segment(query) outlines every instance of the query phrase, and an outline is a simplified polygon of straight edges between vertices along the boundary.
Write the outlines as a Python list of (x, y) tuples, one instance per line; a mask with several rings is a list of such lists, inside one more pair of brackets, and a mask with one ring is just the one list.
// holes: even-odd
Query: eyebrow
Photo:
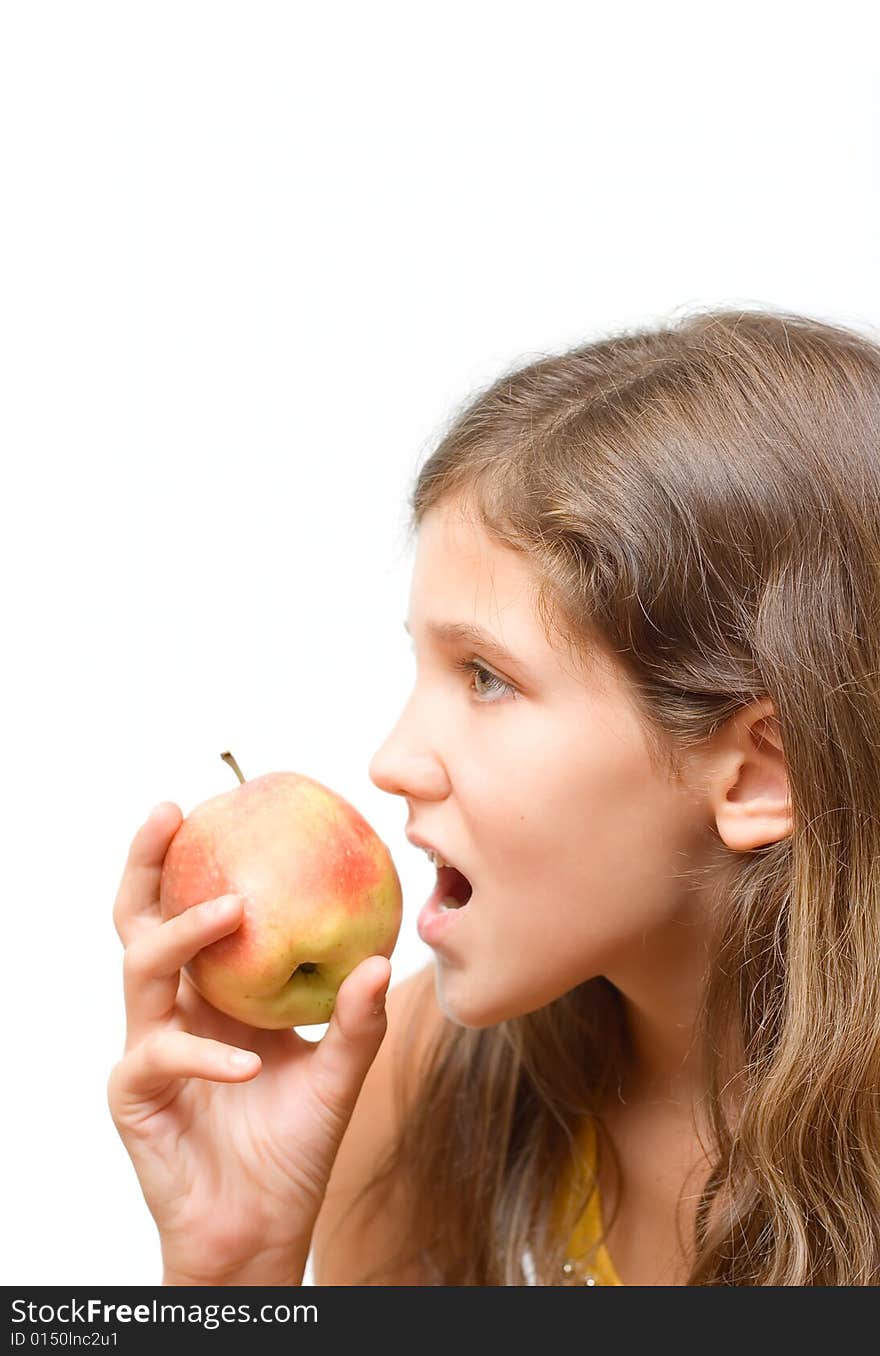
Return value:
[[(442, 622), (432, 621), (427, 623), (426, 629), (433, 638), (442, 643), (465, 643), (490, 653), (502, 663), (515, 667), (522, 667), (521, 661), (505, 646), (488, 632), (472, 624), (457, 622)], [(404, 620), (404, 627), (408, 634), (412, 635), (408, 622)]]

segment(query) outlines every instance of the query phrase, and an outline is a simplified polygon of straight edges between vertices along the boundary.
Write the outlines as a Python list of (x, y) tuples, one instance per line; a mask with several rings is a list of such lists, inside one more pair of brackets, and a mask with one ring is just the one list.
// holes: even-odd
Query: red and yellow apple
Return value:
[(274, 772), (245, 782), (232, 755), (222, 755), (241, 779), (239, 785), (200, 804), (184, 819), (167, 850), (160, 881), (160, 912), (164, 921), (201, 902), (229, 893), (245, 899), (240, 927), (202, 949), (185, 968), (196, 989), (215, 1008), (253, 1027), (277, 1029), (326, 1023), (331, 1017), (339, 985), (361, 960), (375, 953), (390, 959), (403, 917), (401, 885), (389, 851), (360, 813), (341, 796), (310, 777), (292, 772)]

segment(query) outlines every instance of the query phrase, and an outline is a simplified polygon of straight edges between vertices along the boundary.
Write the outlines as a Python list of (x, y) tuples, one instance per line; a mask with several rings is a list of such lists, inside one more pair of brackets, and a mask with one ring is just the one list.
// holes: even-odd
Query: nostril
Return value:
[(291, 979), (295, 977), (298, 974), (310, 974), (317, 973), (319, 967), (318, 967), (317, 963), (303, 962), (292, 972)]

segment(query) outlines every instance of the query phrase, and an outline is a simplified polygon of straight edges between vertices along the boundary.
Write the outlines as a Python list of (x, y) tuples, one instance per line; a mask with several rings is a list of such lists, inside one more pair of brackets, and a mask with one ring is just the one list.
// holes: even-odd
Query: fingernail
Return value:
[(254, 1064), (259, 1057), (253, 1052), (238, 1049), (233, 1051), (229, 1055), (229, 1063), (234, 1066), (239, 1066), (243, 1067)]
[(238, 896), (232, 894), (228, 894), (206, 902), (203, 907), (208, 914), (220, 914), (231, 911), (232, 907), (238, 903)]
[(390, 975), (388, 980), (385, 984), (374, 996), (373, 1015), (380, 1015), (384, 1009), (387, 992), (390, 982)]

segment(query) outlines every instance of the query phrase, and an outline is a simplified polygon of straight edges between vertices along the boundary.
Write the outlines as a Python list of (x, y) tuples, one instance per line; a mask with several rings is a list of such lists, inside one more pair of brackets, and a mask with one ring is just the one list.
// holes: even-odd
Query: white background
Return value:
[(367, 764), (403, 706), (414, 672), (404, 628), (411, 564), (403, 533), (413, 475), (455, 410), (503, 369), (615, 329), (711, 305), (788, 308), (866, 328), (880, 324), (877, 22), (863, 5), (744, 4), (408, 3), (22, 3), (0, 10), (0, 412), (3, 458), (3, 975), (4, 1063), (2, 1281), (7, 1284), (156, 1284), (162, 1275), (155, 1228), (106, 1106), (106, 1077), (122, 1051), (121, 949), (110, 914), (130, 839), (155, 802), (174, 799), (185, 813), (235, 781), (219, 754), (232, 748), (248, 778), (279, 769), (307, 772), (354, 802), (395, 854), (406, 901), (392, 984), (431, 959), (414, 926), (434, 872), (405, 841), (406, 805), (371, 786)]

